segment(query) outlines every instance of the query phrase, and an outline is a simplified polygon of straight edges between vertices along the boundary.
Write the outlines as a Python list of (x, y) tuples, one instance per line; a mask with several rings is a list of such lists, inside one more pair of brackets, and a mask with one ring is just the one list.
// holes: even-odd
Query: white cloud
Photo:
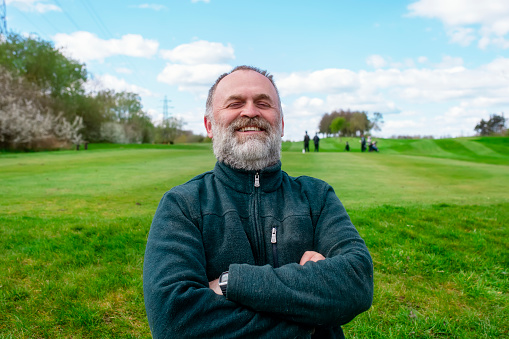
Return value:
[(62, 12), (61, 8), (53, 4), (49, 4), (45, 1), (35, 0), (7, 0), (5, 5), (12, 5), (22, 11), (33, 12), (43, 13), (51, 11), (57, 11)]
[[(494, 113), (508, 111), (509, 104), (509, 58), (499, 58), (478, 68), (470, 69), (463, 66), (463, 59), (446, 56), (440, 62), (435, 64), (424, 58), (419, 58), (419, 62), (426, 62), (426, 68), (380, 69), (372, 71), (346, 72), (341, 69), (333, 69), (304, 73), (280, 74), (276, 79), (283, 101), (290, 102), (285, 109), (285, 119), (294, 123), (300, 118), (320, 120), (323, 113), (339, 109), (361, 110), (369, 113), (378, 112), (383, 114), (386, 122), (380, 134), (385, 136), (398, 135), (433, 135), (437, 137), (448, 135), (456, 136), (473, 134), (473, 128), (480, 119), (489, 116), (488, 112)], [(334, 79), (334, 76), (342, 77), (342, 80)]]
[(232, 66), (227, 63), (235, 58), (234, 49), (230, 44), (226, 45), (219, 43), (200, 40), (187, 44), (183, 44), (178, 46), (171, 50), (164, 50), (160, 53), (162, 57), (173, 62), (167, 64), (157, 78), (158, 81), (171, 85), (178, 86), (178, 90), (190, 92), (201, 98), (206, 98), (209, 89), (217, 78), (221, 74), (231, 71)]
[(145, 110), (148, 115), (156, 125), (161, 123), (162, 122), (164, 117), (162, 112), (159, 110), (154, 109), (150, 108), (145, 109)]
[(489, 117), (488, 109), (471, 108), (468, 102), (463, 102), (459, 105), (450, 107), (447, 111), (430, 119), (430, 122), (438, 129), (435, 131), (438, 135), (447, 136), (445, 135), (451, 136), (472, 135), (476, 124), (482, 119), (485, 119)]
[(469, 46), (476, 38), (474, 31), (475, 30), (471, 28), (459, 27), (454, 27), (448, 31), (448, 35), (450, 36), (450, 41), (454, 43), (456, 43), (463, 46)]
[(376, 69), (382, 68), (386, 66), (387, 64), (387, 63), (383, 57), (379, 55), (372, 55), (367, 58), (366, 63), (370, 66), (374, 67)]
[(193, 65), (171, 64), (167, 64), (163, 71), (158, 75), (157, 80), (170, 85), (177, 85), (180, 91), (188, 91), (203, 96), (218, 77), (220, 75), (231, 70), (231, 66), (227, 64), (205, 64)]
[(133, 73), (132, 69), (120, 67), (118, 68), (117, 68), (114, 70), (118, 73), (125, 74), (131, 74)]
[(211, 0), (191, 0), (192, 3), (202, 2), (207, 3), (211, 2), (209, 1)]
[(176, 114), (175, 116), (184, 120), (185, 124), (184, 129), (187, 130), (192, 130), (201, 135), (206, 135), (206, 131), (203, 118), (204, 117), (205, 107), (197, 107), (192, 110), (189, 110), (180, 114)]
[[(506, 0), (419, 0), (409, 5), (408, 6), (410, 16), (415, 16), (431, 18), (436, 18), (442, 21), (447, 28), (447, 32), (451, 39), (451, 42), (467, 46), (480, 35), (481, 37), (478, 46), (481, 48), (485, 48), (490, 44), (496, 45), (501, 48), (505, 49), (509, 48), (509, 44), (504, 37), (509, 33), (509, 2)], [(476, 35), (473, 26), (479, 27)]]
[(449, 69), (463, 66), (463, 59), (459, 57), (444, 56), (441, 62), (437, 64), (434, 65), (435, 68), (444, 69)]
[[(462, 58), (445, 56), (437, 63), (425, 57), (418, 57), (416, 62), (410, 59), (399, 62), (387, 62), (392, 67), (369, 71), (363, 70), (356, 72), (345, 69), (326, 69), (310, 72), (280, 73), (274, 77), (282, 97), (286, 124), (285, 139), (299, 140), (303, 130), (314, 131), (324, 113), (339, 109), (364, 110), (369, 114), (379, 112), (383, 114), (386, 122), (378, 135), (388, 137), (395, 135), (433, 135), (437, 137), (449, 135), (453, 136), (473, 134), (473, 127), (482, 118), (489, 117), (488, 113), (507, 111), (509, 104), (509, 58), (498, 58), (489, 63), (473, 69), (466, 68)], [(168, 63), (158, 77), (158, 81), (175, 86), (181, 91), (189, 91), (204, 99), (209, 88), (220, 74), (232, 70), (228, 63), (189, 64), (177, 63)]]
[(320, 108), (323, 106), (324, 102), (325, 101), (319, 98), (312, 98), (305, 96), (303, 96), (294, 101), (294, 107), (299, 108), (314, 108), (312, 109)]
[[(410, 15), (427, 17), (432, 18), (437, 18), (441, 20), (446, 24), (450, 26), (458, 26), (476, 24), (491, 24), (493, 27), (506, 26), (501, 24), (501, 20), (509, 15), (509, 5), (506, 0), (485, 0), (481, 1), (475, 0), (419, 0), (407, 6), (410, 11)], [(498, 32), (504, 34), (509, 31)]]
[(145, 39), (141, 35), (133, 34), (128, 34), (123, 36), (119, 39), (114, 39), (104, 40), (99, 38), (94, 34), (83, 31), (79, 31), (71, 34), (66, 34), (60, 33), (55, 35), (53, 39), (57, 48), (63, 48), (65, 52), (72, 57), (84, 62), (92, 60), (103, 60), (108, 57), (116, 55), (123, 55), (135, 57), (150, 57), (157, 53), (159, 45), (158, 41)]
[(208, 64), (221, 64), (235, 59), (234, 50), (230, 44), (226, 45), (219, 43), (200, 40), (187, 44), (180, 45), (171, 50), (161, 50), (160, 54), (163, 58), (171, 61), (175, 63), (180, 63), (189, 65)]
[(492, 44), (499, 47), (503, 49), (508, 49), (509, 47), (509, 40), (506, 39), (502, 37), (491, 38), (487, 37), (482, 37), (484, 38), (481, 38), (478, 45), (480, 49), (485, 49), (488, 45)]
[(389, 114), (398, 113), (400, 110), (392, 100), (387, 96), (380, 94), (382, 93), (372, 94), (357, 92), (355, 93), (341, 93), (332, 95), (328, 95), (326, 99), (327, 107), (326, 111), (331, 111), (341, 109), (347, 109), (370, 112), (382, 112), (385, 114)]
[(160, 11), (166, 9), (167, 9), (167, 7), (163, 5), (157, 4), (150, 4), (144, 3), (146, 4), (141, 4), (137, 6), (130, 6), (133, 7), (143, 9), (151, 9), (156, 11)]
[(428, 58), (424, 56), (420, 56), (419, 58), (418, 56), (418, 62), (421, 63), (426, 63), (428, 62)]
[(278, 89), (283, 96), (293, 94), (297, 94), (306, 92), (333, 93), (339, 90), (344, 91), (353, 90), (359, 86), (359, 77), (355, 72), (344, 69), (326, 69), (308, 73), (291, 73), (290, 75), (278, 77), (277, 81)]
[(116, 92), (120, 92), (124, 91), (136, 93), (143, 96), (153, 96), (154, 94), (149, 90), (136, 85), (130, 84), (123, 79), (118, 78), (112, 75), (106, 74), (102, 75), (96, 76), (94, 78), (87, 81), (86, 86), (87, 91), (96, 91), (102, 89), (110, 89)]

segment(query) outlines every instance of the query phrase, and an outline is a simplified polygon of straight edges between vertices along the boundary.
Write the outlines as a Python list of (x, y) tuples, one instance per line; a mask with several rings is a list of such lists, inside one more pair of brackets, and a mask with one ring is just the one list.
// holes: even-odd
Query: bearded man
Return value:
[(204, 121), (208, 136), (212, 138), (214, 154), (218, 160), (214, 169), (173, 188), (164, 195), (154, 217), (148, 238), (144, 264), (144, 296), (149, 325), (154, 338), (344, 338), (341, 326), (369, 308), (373, 298), (373, 266), (368, 250), (331, 186), (321, 180), (309, 177), (292, 177), (281, 170), (280, 153), (284, 122), (279, 95), (271, 74), (254, 67), (240, 66), (218, 78), (209, 92)]

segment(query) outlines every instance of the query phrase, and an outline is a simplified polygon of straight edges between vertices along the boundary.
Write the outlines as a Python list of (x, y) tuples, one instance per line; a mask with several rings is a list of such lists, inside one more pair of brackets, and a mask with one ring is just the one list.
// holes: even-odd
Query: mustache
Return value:
[(245, 127), (256, 127), (261, 129), (267, 132), (271, 131), (272, 127), (270, 123), (265, 119), (260, 117), (255, 117), (251, 118), (247, 117), (239, 117), (232, 121), (228, 129), (232, 132)]

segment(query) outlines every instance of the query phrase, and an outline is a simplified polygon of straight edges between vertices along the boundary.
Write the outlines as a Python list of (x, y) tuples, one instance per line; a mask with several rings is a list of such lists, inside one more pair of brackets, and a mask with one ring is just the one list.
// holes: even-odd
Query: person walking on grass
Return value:
[(153, 338), (344, 338), (342, 326), (371, 307), (373, 296), (373, 264), (368, 250), (332, 187), (322, 180), (305, 176), (293, 177), (281, 170), (280, 154), (284, 123), (279, 95), (273, 79), (267, 72), (251, 66), (240, 66), (219, 77), (209, 91), (204, 122), (208, 136), (213, 139), (213, 150), (217, 160), (214, 168), (165, 193), (154, 216), (148, 237), (144, 259), (143, 284), (146, 311)]
[(309, 152), (309, 146), (310, 138), (306, 130), (304, 138), (304, 150), (305, 152)]
[(320, 140), (316, 132), (315, 135), (313, 139), (314, 143), (314, 147), (315, 147), (314, 151), (317, 152), (319, 152), (319, 140)]

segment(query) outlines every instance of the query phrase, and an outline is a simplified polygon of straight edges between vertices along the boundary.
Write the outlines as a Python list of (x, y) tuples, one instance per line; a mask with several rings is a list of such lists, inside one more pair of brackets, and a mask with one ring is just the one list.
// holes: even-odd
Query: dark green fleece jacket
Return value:
[[(343, 338), (341, 326), (371, 306), (373, 295), (373, 267), (369, 252), (331, 186), (321, 180), (303, 176), (294, 178), (282, 171), (280, 163), (259, 172), (236, 170), (218, 162), (213, 171), (204, 173), (166, 193), (159, 204), (149, 233), (144, 262), (144, 297), (149, 324), (154, 338), (307, 338), (312, 337)], [(230, 271), (226, 297), (215, 294), (209, 287), (209, 282), (218, 278), (223, 271)], [(299, 265), (300, 258), (308, 249), (321, 253), (327, 259)]]

